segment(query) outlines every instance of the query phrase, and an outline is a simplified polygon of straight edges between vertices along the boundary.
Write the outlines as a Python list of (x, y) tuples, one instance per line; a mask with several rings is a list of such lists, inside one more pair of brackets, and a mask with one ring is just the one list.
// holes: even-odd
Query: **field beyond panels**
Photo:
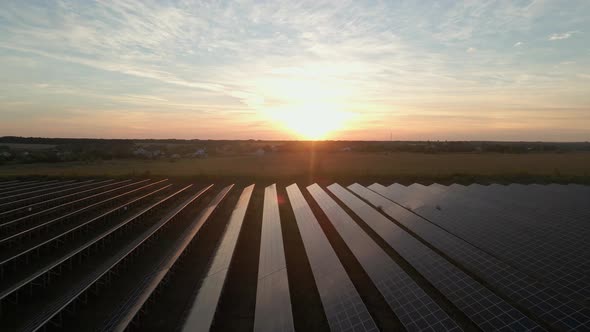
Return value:
[(552, 177), (552, 181), (570, 177), (588, 178), (590, 174), (590, 152), (570, 153), (498, 154), (492, 153), (474, 154), (368, 153), (353, 153), (288, 153), (224, 157), (212, 157), (205, 159), (155, 160), (115, 160), (91, 162), (76, 162), (8, 165), (0, 166), (0, 177), (10, 177), (36, 175), (59, 176), (122, 176), (143, 175), (175, 177), (241, 177), (265, 179), (301, 179), (305, 178), (322, 179), (339, 179), (353, 177), (357, 180), (378, 178), (399, 179), (407, 178), (413, 180), (425, 179), (458, 181), (457, 176), (490, 177), (506, 177), (513, 181), (515, 177)]

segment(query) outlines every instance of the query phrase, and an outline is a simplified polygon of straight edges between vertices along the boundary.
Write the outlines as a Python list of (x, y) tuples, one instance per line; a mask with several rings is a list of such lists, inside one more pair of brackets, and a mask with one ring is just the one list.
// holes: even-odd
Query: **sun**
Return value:
[(283, 130), (300, 139), (309, 140), (315, 140), (332, 139), (336, 133), (346, 128), (356, 114), (352, 112), (354, 103), (351, 103), (351, 96), (355, 96), (355, 88), (343, 80), (334, 78), (334, 73), (341, 73), (345, 68), (336, 67), (324, 64), (304, 64), (299, 66), (277, 68), (271, 73), (260, 78), (254, 78), (252, 82), (255, 91), (264, 96), (265, 102), (255, 107), (275, 124), (279, 125)]
[(324, 105), (300, 105), (280, 110), (274, 113), (274, 116), (285, 128), (301, 138), (307, 140), (319, 140), (326, 139), (335, 131), (343, 129), (352, 116), (350, 113), (336, 110)]

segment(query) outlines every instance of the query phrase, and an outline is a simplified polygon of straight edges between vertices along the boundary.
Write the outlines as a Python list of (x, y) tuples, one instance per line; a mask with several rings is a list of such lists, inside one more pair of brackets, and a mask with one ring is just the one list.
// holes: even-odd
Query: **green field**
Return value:
[(545, 182), (550, 181), (587, 183), (590, 176), (590, 153), (574, 153), (500, 154), (461, 154), (383, 153), (326, 153), (322, 154), (294, 153), (270, 154), (262, 156), (253, 156), (213, 157), (206, 159), (183, 159), (172, 162), (167, 160), (115, 160), (86, 163), (82, 162), (75, 162), (44, 164), (17, 164), (0, 166), (0, 177), (7, 178), (26, 176), (57, 176), (61, 177), (110, 176), (147, 176), (185, 178), (207, 178), (287, 180), (343, 180), (358, 181), (378, 179), (389, 179), (393, 181), (429, 181), (452, 182), (486, 181)]

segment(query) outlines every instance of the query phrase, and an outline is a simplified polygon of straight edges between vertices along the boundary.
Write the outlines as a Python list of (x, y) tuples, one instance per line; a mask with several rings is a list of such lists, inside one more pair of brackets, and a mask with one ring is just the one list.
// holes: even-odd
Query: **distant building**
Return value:
[(132, 152), (136, 156), (150, 158), (154, 155), (153, 154), (152, 152), (141, 147)]
[(348, 152), (352, 151), (352, 148), (350, 147), (343, 147), (345, 148), (341, 148), (340, 151), (343, 152)]
[(207, 154), (206, 149), (198, 149), (198, 150), (191, 154), (190, 155), (191, 157), (196, 158), (207, 158), (208, 155)]
[(266, 153), (264, 149), (260, 148), (256, 150), (254, 154), (258, 156), (262, 156), (266, 154), (264, 153)]

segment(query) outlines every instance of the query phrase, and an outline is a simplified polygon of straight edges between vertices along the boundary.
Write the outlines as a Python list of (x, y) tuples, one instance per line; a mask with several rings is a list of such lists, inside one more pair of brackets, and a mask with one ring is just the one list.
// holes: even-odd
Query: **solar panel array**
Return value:
[[(161, 330), (205, 331), (230, 326), (240, 330), (275, 331), (308, 330), (308, 326), (324, 326), (333, 331), (367, 331), (392, 330), (391, 321), (407, 331), (451, 331), (470, 330), (495, 331), (590, 331), (590, 187), (579, 185), (408, 185), (394, 184), (308, 186), (302, 190), (297, 184), (268, 187), (177, 183), (164, 179), (76, 179), (30, 180), (0, 181), (0, 331)], [(310, 310), (322, 310), (324, 315), (312, 315), (326, 323), (313, 325), (303, 321)], [(311, 297), (301, 296), (302, 291), (317, 293), (317, 304), (305, 301)], [(298, 266), (297, 254), (305, 255), (310, 268)], [(293, 278), (304, 273), (310, 278)]]
[(517, 330), (541, 330), (540, 326), (481, 284), (456, 267), (381, 214), (359, 198), (335, 183), (327, 188), (357, 214), (380, 236), (394, 249), (412, 265), (453, 303), (484, 331), (496, 331), (505, 328)]
[(256, 302), (256, 312), (254, 326), (254, 331), (293, 331), (294, 327), (286, 263), (277, 197), (276, 184), (265, 188), (262, 222), (261, 241)]
[(422, 330), (455, 331), (460, 329), (437, 304), (434, 300), (429, 297), (412, 279), (408, 274), (391, 259), (352, 219), (322, 188), (316, 184), (308, 187), (309, 192), (315, 199), (367, 273), (373, 282), (402, 323), (409, 330)]
[[(585, 246), (590, 234), (589, 216), (575, 213), (569, 209), (557, 209), (578, 197), (583, 197), (584, 193), (573, 189), (560, 194), (558, 187), (538, 188), (542, 190), (529, 190), (536, 194), (542, 204), (538, 206), (521, 206), (510, 203), (524, 200), (522, 189), (499, 187), (489, 188), (467, 187), (462, 190), (449, 190), (437, 195), (421, 190), (423, 204), (412, 210), (469, 242), (477, 243), (480, 248), (522, 269), (528, 273), (546, 282), (556, 289), (568, 296), (582, 300), (590, 297), (590, 262), (590, 254)], [(404, 190), (399, 190), (403, 197)]]
[(230, 265), (242, 226), (245, 215), (254, 188), (254, 184), (244, 189), (231, 216), (221, 242), (214, 255), (213, 261), (209, 267), (205, 277), (194, 302), (190, 309), (183, 327), (183, 331), (205, 331), (210, 329), (213, 324), (214, 317), (228, 273)]
[(286, 188), (296, 220), (312, 270), (328, 322), (332, 331), (378, 331), (377, 326), (338, 258), (336, 253), (332, 248), (307, 202), (296, 184), (294, 184)]
[(387, 190), (380, 190), (376, 189), (379, 193), (370, 190), (355, 183), (348, 188), (375, 206), (381, 207), (385, 213), (399, 222), (438, 249), (498, 290), (500, 294), (512, 300), (519, 306), (534, 314), (547, 324), (559, 329), (574, 330), (584, 326), (590, 326), (590, 315), (586, 307), (562, 295), (514, 267), (495, 257), (481, 250), (472, 244), (467, 242), (392, 201), (384, 197), (388, 195)]

